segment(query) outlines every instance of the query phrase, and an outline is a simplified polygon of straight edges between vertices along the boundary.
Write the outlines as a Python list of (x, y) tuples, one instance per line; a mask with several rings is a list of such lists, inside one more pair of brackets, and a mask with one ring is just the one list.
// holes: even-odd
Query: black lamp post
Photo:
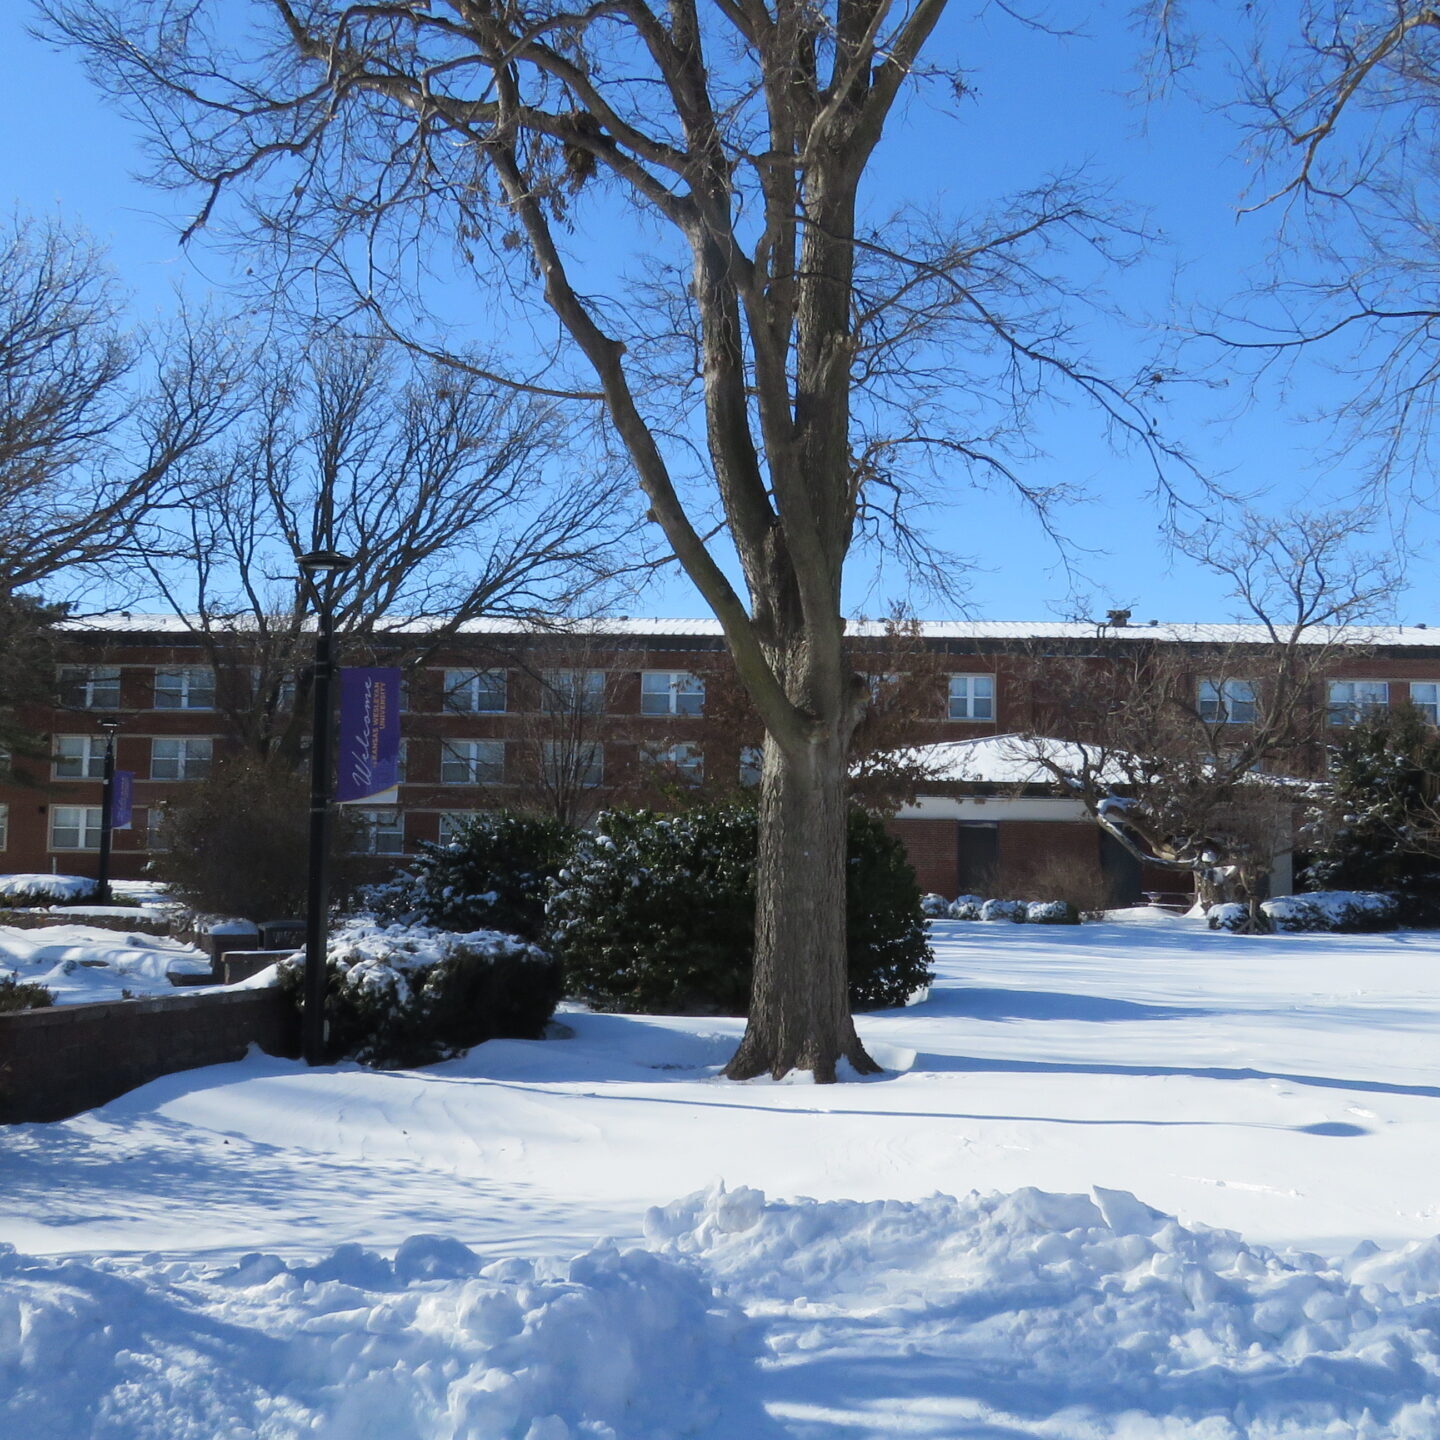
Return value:
[(109, 882), (111, 858), (115, 763), (115, 737), (120, 724), (119, 717), (107, 714), (96, 721), (106, 737), (102, 777), (103, 777), (97, 891), (97, 904), (108, 905), (111, 899)]
[(297, 558), (309, 585), (317, 617), (316, 645), (313, 672), (313, 722), (311, 756), (311, 787), (302, 1040), (303, 1056), (308, 1065), (321, 1065), (325, 1060), (326, 945), (328, 926), (329, 850), (334, 655), (333, 612), (335, 577), (351, 564), (351, 558), (330, 550), (316, 550)]

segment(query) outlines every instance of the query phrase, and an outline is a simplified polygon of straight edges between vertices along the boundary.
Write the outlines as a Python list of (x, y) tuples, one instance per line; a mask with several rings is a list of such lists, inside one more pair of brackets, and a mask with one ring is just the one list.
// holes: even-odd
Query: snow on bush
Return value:
[[(1373, 892), (1330, 891), (1279, 897), (1261, 902), (1260, 911), (1269, 929), (1287, 933), (1310, 932), (1358, 933), (1391, 929), (1398, 923), (1399, 904), (1395, 896)], [(1248, 927), (1249, 909), (1245, 904), (1229, 903), (1211, 906), (1206, 913), (1210, 929), (1233, 932), (1242, 931)]]
[(1065, 901), (1028, 902), (1025, 908), (1025, 919), (1028, 924), (1080, 924), (1080, 914), (1075, 906)]
[(97, 882), (92, 878), (66, 875), (39, 873), (17, 873), (0, 876), (0, 906), (48, 905), (54, 903), (75, 903), (91, 899), (97, 891)]
[(950, 914), (950, 904), (942, 895), (932, 892), (927, 892), (921, 896), (920, 902), (922, 913), (928, 918), (944, 918)]
[(49, 1440), (218, 1440), (223, 1437), (437, 1440), (613, 1440), (707, 1434), (733, 1376), (753, 1372), (756, 1343), (743, 1316), (716, 1298), (693, 1266), (603, 1243), (565, 1264), (510, 1259), (488, 1264), (453, 1238), (414, 1236), (390, 1259), (350, 1243), (315, 1265), (288, 1264), (275, 1255), (253, 1254), (231, 1270), (191, 1263), (77, 1262), (0, 1253), (0, 1434)]
[(980, 908), (979, 920), (989, 922), (1008, 921), (1019, 923), (1025, 921), (1027, 912), (1027, 903), (1022, 901), (999, 899), (985, 900)]
[[(561, 996), (560, 967), (540, 948), (511, 935), (485, 930), (455, 933), (423, 926), (387, 925), (361, 917), (345, 923), (331, 936), (327, 951), (329, 978), (326, 1009), (331, 1054), (386, 1068), (427, 1064), (495, 1037), (538, 1039)], [(303, 954), (280, 963), (280, 984), (299, 1001), (303, 976)]]
[(962, 920), (979, 920), (985, 900), (982, 896), (970, 894), (962, 894), (953, 901), (949, 908), (950, 918)]
[(1286, 932), (1307, 931), (1364, 932), (1393, 928), (1398, 920), (1399, 904), (1395, 896), (1372, 892), (1329, 891), (1275, 898), (1263, 903), (1262, 908), (1271, 920), (1273, 929)]
[(451, 931), (497, 930), (537, 942), (543, 939), (546, 893), (576, 842), (576, 831), (559, 821), (498, 811), (471, 818), (449, 843), (421, 842), (419, 857), (388, 881), (367, 890), (366, 903), (381, 919), (404, 923), (420, 923)]
[(774, 1352), (802, 1354), (827, 1344), (827, 1326), (871, 1366), (928, 1364), (1004, 1411), (1052, 1414), (1043, 1433), (1058, 1436), (1210, 1437), (1227, 1440), (1309, 1436), (1380, 1440), (1432, 1440), (1440, 1431), (1440, 1334), (1434, 1322), (1440, 1290), (1440, 1239), (1417, 1242), (1385, 1255), (1368, 1246), (1339, 1267), (1307, 1254), (1280, 1255), (1224, 1230), (1184, 1226), (1123, 1192), (1095, 1189), (1093, 1198), (1035, 1190), (915, 1201), (767, 1203), (758, 1191), (718, 1187), (647, 1213), (647, 1237), (659, 1254), (700, 1264), (723, 1296), (773, 1316), (768, 1339)]

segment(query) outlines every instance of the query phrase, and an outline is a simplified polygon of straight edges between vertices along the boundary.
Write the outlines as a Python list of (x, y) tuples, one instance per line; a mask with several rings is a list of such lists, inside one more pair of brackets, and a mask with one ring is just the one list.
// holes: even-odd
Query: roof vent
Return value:
[(1111, 627), (1122, 628), (1127, 627), (1130, 623), (1132, 611), (1128, 609), (1112, 609), (1107, 612), (1106, 624)]
[(1428, 627), (1426, 622), (1417, 622), (1415, 628), (1423, 630), (1427, 629)]

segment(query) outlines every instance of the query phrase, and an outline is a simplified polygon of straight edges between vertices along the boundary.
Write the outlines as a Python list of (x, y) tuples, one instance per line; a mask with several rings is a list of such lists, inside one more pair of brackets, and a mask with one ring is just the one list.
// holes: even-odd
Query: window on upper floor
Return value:
[(441, 812), (438, 818), (439, 844), (451, 844), (457, 841), (471, 822), (486, 812), (479, 810)]
[(562, 742), (543, 742), (541, 749), (541, 762), (545, 783), (555, 789), (562, 790), (571, 785), (589, 788), (603, 784), (603, 746), (597, 742), (574, 744)]
[(100, 845), (101, 811), (100, 806), (52, 806), (50, 812), (50, 849), (55, 850), (98, 850)]
[(541, 709), (548, 714), (602, 714), (605, 709), (605, 671), (596, 669), (551, 669), (542, 671)]
[(653, 768), (674, 771), (688, 784), (700, 784), (704, 777), (704, 762), (703, 753), (699, 746), (686, 742), (663, 747), (645, 747), (641, 753), (642, 763)]
[(1328, 723), (1337, 726), (1351, 725), (1367, 715), (1389, 707), (1389, 682), (1363, 680), (1331, 681), (1328, 687)]
[(251, 667), (250, 674), (251, 691), (257, 700), (270, 703), (273, 697), (274, 708), (279, 712), (293, 711), (296, 695), (296, 677), (292, 674), (267, 677), (260, 667)]
[(497, 740), (459, 740), (442, 742), (440, 776), (443, 784), (502, 784), (505, 777), (505, 742)]
[(350, 830), (349, 853), (379, 855), (399, 855), (404, 853), (403, 813), (395, 809), (362, 809), (351, 812), (354, 822)]
[(58, 673), (58, 688), (59, 702), (62, 707), (77, 709), (113, 710), (120, 706), (120, 668), (116, 666), (61, 666)]
[(447, 669), (444, 673), (444, 691), (442, 708), (448, 712), (470, 714), (494, 714), (505, 713), (507, 706), (507, 673), (503, 670), (473, 670)]
[(763, 773), (763, 746), (742, 746), (739, 753), (739, 783), (747, 788), (760, 785)]
[(956, 674), (949, 677), (948, 718), (952, 720), (993, 721), (995, 717), (995, 676), (987, 674)]
[(210, 710), (214, 708), (215, 696), (215, 673), (210, 667), (157, 668), (154, 681), (154, 709)]
[(1431, 725), (1440, 725), (1440, 682), (1411, 682), (1410, 687), (1410, 695), (1411, 703)]
[(52, 760), (52, 775), (55, 780), (103, 779), (106, 742), (104, 736), (70, 735), (55, 736)]
[(203, 778), (209, 774), (213, 757), (213, 739), (209, 737), (154, 737), (151, 742), (150, 778), (154, 780), (193, 780)]
[(1246, 680), (1205, 678), (1198, 682), (1198, 710), (1202, 721), (1212, 724), (1253, 724), (1256, 717), (1255, 689), (1252, 682)]
[(705, 692), (704, 681), (690, 672), (646, 671), (642, 674), (641, 697), (641, 714), (653, 716), (677, 715), (682, 716), (696, 716), (703, 713)]

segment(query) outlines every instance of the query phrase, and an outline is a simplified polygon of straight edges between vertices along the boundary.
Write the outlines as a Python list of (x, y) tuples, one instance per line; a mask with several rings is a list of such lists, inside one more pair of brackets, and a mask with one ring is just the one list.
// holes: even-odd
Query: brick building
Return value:
[[(564, 811), (576, 819), (616, 801), (664, 804), (678, 785), (723, 794), (757, 779), (759, 729), (738, 690), (714, 621), (626, 620), (598, 622), (582, 632), (534, 632), (497, 622), (479, 622), (438, 643), (424, 633), (396, 633), (342, 650), (342, 663), (401, 662), (407, 674), (404, 768), (398, 806), (366, 812), (358, 843), (378, 858), (404, 855), (420, 841), (443, 838), (458, 818), (485, 809), (516, 805)], [(114, 876), (139, 877), (151, 852), (164, 845), (164, 805), (239, 741), (256, 704), (254, 658), (241, 635), (227, 649), (172, 618), (137, 616), (69, 627), (56, 708), (30, 717), (48, 747), (48, 759), (17, 757), (0, 787), (0, 869), (94, 873), (105, 740), (97, 722), (102, 715), (118, 718), (117, 766), (136, 775), (134, 823), (114, 836)], [(1197, 705), (1227, 706), (1239, 724), (1253, 698), (1244, 682), (1206, 678), (1216, 647), (1246, 647), (1253, 670), (1263, 676), (1267, 639), (1259, 627), (978, 623), (926, 623), (900, 647), (883, 626), (854, 626), (856, 662), (879, 694), (899, 670), (914, 672), (899, 738), (912, 745), (982, 741), (1037, 726), (1067, 739), (1064, 714), (1042, 713), (1041, 683), (1049, 656), (1114, 657), (1161, 650), (1194, 658)], [(1174, 878), (1142, 874), (1071, 800), (1038, 778), (990, 769), (984, 763), (961, 766), (950, 780), (901, 809), (894, 821), (925, 887), (948, 894), (1016, 880), (1043, 854), (1095, 867), (1124, 890), (1175, 888)], [(1315, 701), (1337, 724), (1364, 709), (1410, 701), (1440, 723), (1440, 632), (1410, 627), (1358, 632), (1317, 688)], [(299, 707), (298, 735), (308, 706), (303, 672), (273, 690), (267, 703)]]

